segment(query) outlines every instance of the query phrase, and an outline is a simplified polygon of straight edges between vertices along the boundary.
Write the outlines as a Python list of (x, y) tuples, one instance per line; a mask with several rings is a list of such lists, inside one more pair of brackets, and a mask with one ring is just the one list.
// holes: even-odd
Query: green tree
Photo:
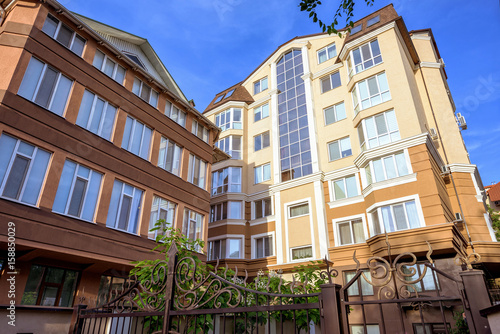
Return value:
[(492, 223), (493, 228), (495, 232), (495, 235), (497, 239), (497, 241), (500, 241), (500, 214), (498, 211), (494, 211), (488, 204), (488, 212), (490, 216)]
[[(354, 15), (354, 8), (355, 4), (354, 0), (341, 0), (339, 6), (331, 20), (331, 23), (325, 22), (318, 18), (317, 10), (322, 4), (321, 0), (301, 0), (299, 6), (301, 11), (309, 12), (309, 17), (312, 18), (313, 22), (318, 23), (323, 32), (327, 32), (329, 34), (340, 34), (337, 28), (339, 25), (339, 20), (342, 15), (345, 15), (345, 24), (339, 29), (347, 28), (350, 32), (350, 28), (353, 27), (353, 23), (352, 19)], [(375, 0), (364, 0), (367, 6), (372, 6)]]

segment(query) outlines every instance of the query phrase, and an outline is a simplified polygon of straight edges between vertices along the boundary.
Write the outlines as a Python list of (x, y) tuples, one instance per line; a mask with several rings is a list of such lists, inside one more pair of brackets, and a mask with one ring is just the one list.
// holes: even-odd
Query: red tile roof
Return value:
[(500, 201), (500, 182), (497, 184), (485, 187), (487, 194), (490, 199), (490, 201)]

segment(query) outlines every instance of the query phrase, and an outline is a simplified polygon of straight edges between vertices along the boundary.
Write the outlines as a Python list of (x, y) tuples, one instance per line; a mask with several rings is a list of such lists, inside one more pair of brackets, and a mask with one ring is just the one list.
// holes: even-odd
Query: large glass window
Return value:
[(271, 167), (269, 163), (254, 168), (254, 183), (257, 184), (271, 179)]
[(278, 97), (278, 117), (280, 152), (280, 161), (281, 181), (285, 181), (312, 174), (311, 144), (310, 144), (304, 81), (302, 79), (303, 71), (302, 54), (300, 50), (292, 50), (284, 55), (277, 63), (277, 87), (279, 92)]
[(71, 307), (73, 304), (79, 273), (73, 270), (53, 267), (49, 267), (33, 264), (31, 268), (25, 287), (24, 293), (21, 302), (22, 305), (56, 306), (60, 307)]
[(264, 148), (269, 147), (270, 143), (270, 138), (269, 131), (267, 131), (265, 132), (260, 134), (256, 136), (254, 136), (254, 151), (258, 151)]
[(373, 324), (359, 325), (353, 324), (351, 325), (350, 326), (350, 333), (353, 334), (380, 334), (380, 329), (378, 324)]
[(59, 72), (59, 71), (33, 57), (32, 57), (28, 65), (18, 92), (19, 95), (49, 110), (58, 115), (62, 116), (65, 110), (71, 88), (74, 81)]
[(364, 232), (363, 223), (361, 219), (339, 222), (336, 224), (337, 228), (338, 238), (339, 244), (340, 246), (366, 242), (365, 241), (365, 236)]
[(291, 254), (292, 260), (297, 260), (308, 259), (313, 257), (312, 246), (306, 246), (304, 247), (299, 247), (291, 249)]
[(220, 113), (215, 116), (215, 122), (218, 127), (223, 131), (230, 129), (242, 129), (242, 109), (238, 108), (230, 108)]
[(353, 103), (356, 114), (361, 110), (368, 108), (387, 101), (391, 99), (391, 97), (385, 73), (381, 73), (364, 80), (357, 83), (352, 91)]
[(269, 116), (269, 104), (267, 103), (265, 104), (255, 108), (254, 111), (254, 122), (256, 122), (260, 120)]
[(351, 51), (347, 59), (347, 64), (350, 78), (354, 75), (382, 62), (382, 59), (377, 39), (359, 47)]
[(128, 278), (117, 277), (111, 276), (101, 276), (101, 277), (97, 299), (97, 305), (99, 306), (109, 302), (122, 294), (131, 282)]
[(242, 136), (238, 136), (232, 135), (221, 139), (220, 140), (216, 142), (215, 146), (231, 156), (232, 159), (242, 159), (242, 150), (241, 146)]
[(375, 211), (371, 212), (373, 227), (372, 236), (378, 234), (416, 228), (421, 226), (415, 200), (401, 203), (379, 207)]
[(79, 56), (81, 56), (83, 52), (86, 42), (84, 38), (77, 34), (70, 28), (66, 25), (61, 22), (56, 18), (49, 13), (42, 29), (45, 33), (72, 51)]
[(143, 191), (130, 185), (115, 179), (106, 222), (106, 226), (112, 228), (136, 234), (139, 221), (142, 198)]
[(124, 79), (125, 77), (126, 69), (112, 60), (105, 54), (99, 50), (97, 50), (93, 61), (93, 66), (95, 67), (119, 83), (119, 84), (123, 84)]
[[(439, 289), (438, 275), (435, 275), (432, 269), (428, 268), (422, 263), (412, 265), (404, 265), (400, 268), (404, 274), (409, 276), (405, 276), (405, 280), (408, 282), (414, 281), (423, 275), (424, 275), (423, 279), (417, 283), (409, 284), (415, 290), (408, 289), (409, 292), (436, 291), (436, 282)], [(423, 274), (425, 270), (425, 275)]]
[(318, 63), (320, 64), (330, 59), (335, 57), (337, 54), (335, 43), (333, 43), (317, 51)]
[(159, 93), (157, 92), (148, 85), (146, 84), (141, 80), (136, 77), (134, 79), (133, 85), (132, 92), (151, 105), (156, 108), (158, 103)]
[(266, 77), (254, 82), (254, 95), (259, 93), (267, 89), (268, 87), (268, 78)]
[(361, 124), (358, 128), (358, 133), (361, 145), (361, 150), (369, 149), (401, 139), (394, 110), (390, 110), (362, 120)]
[(208, 261), (219, 259), (230, 258), (237, 258), (235, 259), (241, 258), (241, 239), (237, 238), (229, 238), (225, 239), (210, 241), (208, 247)]
[(356, 175), (352, 175), (347, 177), (335, 180), (332, 181), (333, 193), (333, 201), (352, 197), (359, 195), (358, 187), (356, 181)]
[(350, 139), (351, 138), (347, 137), (328, 143), (329, 161), (332, 161), (340, 159), (352, 155), (351, 145), (350, 143)]
[(189, 162), (188, 181), (197, 186), (201, 188), (205, 189), (206, 176), (207, 168), (207, 163), (194, 155), (190, 155)]
[(182, 154), (182, 148), (172, 141), (162, 136), (160, 145), (158, 162), (158, 166), (162, 168), (175, 175), (179, 176), (180, 172), (180, 166)]
[(273, 240), (272, 235), (268, 235), (263, 237), (257, 238), (254, 239), (254, 245), (255, 249), (254, 254), (255, 258), (261, 258), (275, 255), (273, 253), (274, 246), (273, 248)]
[(241, 167), (229, 167), (213, 172), (212, 173), (212, 195), (216, 195), (221, 194), (228, 192), (241, 192), (241, 185), (242, 171)]
[(324, 115), (325, 125), (328, 125), (337, 122), (346, 118), (346, 112), (344, 102), (342, 102), (324, 109)]
[(127, 116), (124, 133), (122, 141), (122, 147), (132, 153), (148, 161), (152, 134), (152, 129), (148, 127), (142, 123), (131, 117)]
[(0, 193), (2, 197), (23, 203), (32, 205), (36, 205), (38, 200), (47, 169), (51, 154), (48, 152), (28, 143), (3, 133), (0, 138)]
[(93, 221), (95, 213), (102, 179), (102, 174), (86, 167), (67, 159), (64, 165), (56, 195), (52, 209), (55, 212), (65, 214), (74, 217), (89, 221)]
[(166, 103), (164, 112), (166, 116), (173, 120), (175, 122), (184, 127), (185, 127), (186, 123), (186, 113), (167, 100)]
[[(176, 208), (176, 204), (155, 195), (153, 198), (149, 225), (148, 236), (150, 238), (155, 239), (159, 236), (165, 235), (165, 228), (173, 226)], [(155, 225), (161, 220), (160, 226)], [(159, 228), (153, 231), (150, 230), (154, 228)]]
[[(364, 279), (362, 275), (347, 289), (348, 296), (372, 295), (374, 294), (372, 285), (371, 285)], [(356, 275), (356, 271), (344, 271), (344, 277), (345, 285)], [(369, 270), (363, 270), (363, 272), (367, 278), (367, 279), (371, 280), (371, 275)]]
[(95, 94), (87, 90), (85, 90), (76, 122), (76, 124), (94, 133), (107, 140), (111, 140), (112, 133), (116, 114), (117, 108), (108, 103), (107, 101), (99, 97)]
[(223, 202), (211, 205), (210, 214), (210, 222), (213, 222), (221, 220), (230, 219), (242, 219), (242, 201), (226, 201), (228, 202)]
[(341, 86), (341, 83), (340, 72), (338, 71), (321, 79), (321, 92), (324, 93), (333, 89)]
[(292, 218), (309, 214), (309, 204), (307, 203), (303, 203), (295, 205), (289, 207), (289, 217)]
[[(194, 241), (198, 239), (202, 240), (203, 236), (203, 215), (200, 214), (192, 210), (186, 208), (184, 212), (184, 220), (183, 224), (182, 233), (191, 240)], [(197, 251), (201, 251), (201, 247), (195, 250)]]
[(270, 197), (254, 201), (254, 205), (255, 219), (257, 219), (272, 215), (272, 202)]
[(365, 171), (367, 178), (367, 182), (370, 184), (374, 182), (378, 182), (394, 178), (401, 176), (408, 175), (409, 171), (406, 162), (405, 154), (402, 152), (395, 154), (383, 157), (383, 158), (372, 160), (365, 169)]
[(195, 120), (193, 120), (192, 125), (192, 133), (205, 142), (208, 143), (209, 139), (209, 130), (205, 127), (199, 122)]

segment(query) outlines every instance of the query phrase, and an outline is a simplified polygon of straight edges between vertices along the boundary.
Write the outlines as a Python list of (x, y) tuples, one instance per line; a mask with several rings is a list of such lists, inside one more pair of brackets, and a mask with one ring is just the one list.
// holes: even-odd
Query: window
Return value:
[(107, 101), (99, 97), (95, 94), (87, 90), (85, 90), (76, 122), (76, 124), (107, 140), (111, 140), (111, 139), (117, 108), (108, 103)]
[[(449, 333), (451, 332), (451, 328), (449, 323), (443, 324), (445, 323), (424, 323), (425, 328), (425, 332), (422, 323), (413, 323), (413, 332), (416, 334), (438, 334)], [(446, 330), (445, 326), (446, 326), (448, 330)]]
[[(347, 289), (348, 296), (360, 296), (360, 290), (362, 295), (372, 295), (374, 294), (373, 290), (373, 286), (368, 283), (361, 274), (356, 281)], [(344, 276), (345, 286), (356, 275), (356, 271), (344, 271)], [(371, 280), (371, 274), (369, 270), (364, 269), (362, 271), (368, 280)]]
[(294, 218), (299, 216), (308, 215), (309, 213), (309, 204), (307, 203), (303, 203), (301, 204), (300, 204), (292, 206), (289, 207), (289, 218)]
[(272, 235), (268, 235), (268, 236), (261, 237), (259, 238), (255, 238), (254, 245), (255, 249), (254, 254), (255, 254), (255, 258), (261, 258), (271, 256), (273, 256), (273, 239)]
[(140, 59), (137, 55), (125, 52), (123, 52), (127, 57), (139, 66), (144, 70), (146, 70), (145, 66), (144, 65)]
[(265, 104), (255, 108), (254, 111), (254, 122), (256, 122), (260, 120), (269, 116), (269, 104), (267, 103)]
[[(203, 215), (200, 214), (194, 211), (190, 210), (186, 208), (184, 214), (184, 222), (183, 224), (182, 233), (191, 240), (194, 241), (198, 239), (202, 239), (203, 229)], [(195, 250), (197, 251), (201, 251), (201, 247)]]
[(127, 116), (124, 133), (122, 141), (122, 147), (132, 153), (148, 161), (149, 156), (150, 146), (152, 135), (152, 129), (148, 127), (142, 123), (131, 117)]
[(72, 51), (79, 56), (81, 56), (86, 43), (86, 40), (76, 33), (66, 25), (61, 22), (56, 18), (49, 13), (42, 29), (43, 33), (44, 32), (51, 37)]
[(369, 165), (365, 169), (368, 185), (374, 182), (378, 182), (410, 174), (409, 173), (408, 168), (406, 162), (405, 154), (401, 152), (378, 159), (370, 161)]
[(207, 163), (194, 155), (190, 155), (189, 162), (188, 181), (197, 186), (204, 189), (205, 187), (206, 172), (207, 168)]
[(265, 132), (260, 134), (256, 136), (254, 136), (254, 151), (258, 151), (264, 148), (269, 147), (270, 143), (270, 140), (269, 131), (267, 131)]
[(64, 113), (73, 81), (61, 73), (57, 70), (33, 57), (32, 57), (25, 73), (18, 92), (19, 95), (47, 109), (60, 116)]
[[(176, 204), (155, 195), (153, 199), (149, 224), (148, 237), (152, 239), (165, 235), (165, 228), (173, 226), (174, 222), (175, 212), (176, 208)], [(155, 225), (162, 219), (160, 226)], [(159, 228), (153, 231), (150, 230), (154, 228)]]
[(334, 180), (332, 181), (333, 193), (333, 200), (339, 200), (356, 196), (360, 195), (358, 189), (356, 179), (356, 175), (352, 175), (341, 179)]
[(158, 167), (162, 168), (175, 175), (179, 176), (180, 172), (180, 166), (182, 154), (182, 148), (172, 141), (162, 136), (160, 145), (158, 161)]
[(272, 204), (270, 196), (269, 198), (265, 198), (260, 200), (254, 201), (255, 219), (257, 219), (265, 217), (272, 215)]
[(216, 142), (215, 146), (231, 156), (232, 159), (242, 159), (241, 143), (242, 137), (240, 136), (235, 136), (231, 135), (221, 139), (220, 140)]
[(212, 195), (217, 195), (229, 192), (241, 192), (241, 183), (242, 171), (241, 167), (228, 167), (217, 171), (212, 172)]
[(230, 129), (242, 129), (242, 109), (238, 108), (230, 108), (216, 115), (215, 120), (216, 125), (223, 131)]
[(337, 122), (341, 120), (346, 119), (346, 114), (344, 102), (342, 102), (327, 108), (325, 110), (324, 108), (325, 125), (328, 125)]
[(391, 232), (409, 229), (417, 228), (421, 226), (415, 200), (407, 202), (384, 206), (378, 208), (373, 212), (371, 214), (373, 226), (372, 236), (375, 235), (387, 232)]
[(238, 259), (241, 258), (241, 239), (231, 238), (227, 238), (229, 239), (225, 239), (210, 241), (208, 247), (208, 261), (219, 259), (230, 258), (234, 258)]
[(318, 51), (317, 50), (318, 62), (320, 64), (330, 59), (335, 57), (337, 55), (335, 43), (333, 43), (323, 48)]
[(341, 86), (340, 72), (338, 71), (330, 75), (321, 79), (321, 92), (324, 93), (340, 86)]
[(357, 83), (356, 84), (352, 92), (353, 100), (353, 105), (355, 106), (355, 110), (356, 114), (361, 110), (374, 106), (387, 101), (391, 99), (391, 97), (385, 73), (379, 74)]
[(378, 40), (374, 40), (351, 51), (347, 59), (347, 66), (350, 78), (355, 74), (359, 73), (369, 68), (382, 62), (381, 52), (379, 47)]
[(356, 26), (352, 28), (351, 27), (350, 34), (351, 35), (353, 35), (359, 32), (359, 30), (360, 32), (362, 28), (362, 24), (360, 24)]
[(157, 106), (158, 101), (159, 93), (152, 89), (152, 88), (136, 77), (134, 79), (133, 85), (132, 92), (151, 105), (156, 108)]
[(380, 334), (379, 324), (366, 324), (366, 330), (364, 325), (350, 325), (350, 333), (353, 334)]
[(97, 299), (97, 306), (105, 304), (119, 296), (124, 292), (127, 287), (127, 283), (131, 283), (128, 278), (117, 277), (111, 276), (101, 276), (101, 277)]
[(211, 205), (210, 214), (210, 222), (213, 222), (221, 220), (230, 219), (242, 219), (242, 201), (229, 201), (228, 202), (224, 202), (213, 205)]
[(269, 163), (254, 168), (254, 183), (257, 184), (271, 179), (271, 167)]
[(209, 139), (209, 130), (205, 127), (199, 122), (195, 120), (193, 120), (192, 125), (192, 133), (205, 142), (208, 143)]
[(143, 191), (120, 181), (115, 179), (114, 183), (106, 222), (106, 226), (112, 228), (136, 234), (139, 220), (141, 205)]
[(228, 92), (227, 93), (225, 96), (225, 99), (229, 98), (234, 93), (235, 89), (233, 89)]
[(34, 264), (31, 267), (21, 302), (22, 305), (35, 305), (48, 306), (71, 307), (73, 304), (79, 274), (77, 271), (60, 268), (43, 266)]
[(341, 139), (328, 143), (329, 161), (332, 161), (340, 159), (352, 155), (351, 145), (350, 143), (350, 139), (351, 138), (348, 137)]
[(167, 99), (165, 107), (165, 115), (183, 127), (185, 127), (186, 123), (186, 113), (178, 108), (169, 101)]
[(55, 212), (67, 215), (89, 221), (93, 221), (95, 213), (101, 184), (102, 174), (67, 159), (64, 165), (56, 195), (52, 209)]
[(6, 198), (26, 204), (36, 205), (46, 173), (51, 154), (50, 153), (35, 146), (3, 133), (0, 138), (0, 189), (1, 197)]
[(411, 288), (408, 289), (409, 292), (436, 291), (436, 283), (438, 283), (438, 287), (439, 289), (438, 275), (435, 275), (431, 268), (427, 268), (423, 263), (419, 263), (414, 265), (403, 265), (401, 268), (404, 274), (411, 275), (405, 277), (406, 281), (409, 282), (416, 280), (423, 275), (425, 269), (425, 275), (421, 281), (416, 283), (410, 284), (415, 290)]
[(214, 102), (214, 104), (220, 102), (223, 98), (225, 95), (226, 94), (222, 94), (218, 96)]
[(312, 246), (308, 246), (304, 247), (299, 247), (291, 249), (291, 254), (292, 260), (298, 260), (312, 258), (313, 256), (312, 250)]
[(254, 95), (259, 93), (267, 89), (268, 87), (268, 78), (266, 77), (254, 82)]
[(380, 22), (380, 15), (377, 15), (377, 16), (370, 18), (367, 22), (367, 27), (368, 27), (377, 23)]
[(364, 232), (363, 223), (361, 219), (357, 219), (355, 220), (341, 222), (336, 223), (337, 228), (338, 238), (339, 244), (340, 246), (361, 243), (365, 242), (365, 236)]
[(116, 81), (120, 84), (124, 84), (123, 83), (125, 77), (126, 69), (112, 60), (105, 54), (99, 50), (97, 50), (94, 58), (93, 65), (95, 67)]
[(361, 124), (358, 128), (358, 133), (361, 145), (361, 149), (362, 151), (383, 145), (401, 139), (394, 110), (391, 110), (362, 120)]

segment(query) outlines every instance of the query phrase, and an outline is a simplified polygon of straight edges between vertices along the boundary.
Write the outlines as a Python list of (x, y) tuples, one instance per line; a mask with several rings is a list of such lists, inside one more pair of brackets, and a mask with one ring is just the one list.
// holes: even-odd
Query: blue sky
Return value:
[[(64, 6), (75, 12), (148, 39), (187, 97), (194, 100), (198, 110), (203, 111), (216, 93), (242, 80), (279, 46), (293, 37), (319, 32), (318, 25), (312, 22), (298, 7), (299, 0), (186, 0), (182, 1), (160, 0), (140, 1), (118, 0), (60, 0)], [(457, 109), (466, 119), (469, 129), (462, 132), (472, 163), (478, 165), (484, 185), (500, 181), (500, 69), (500, 38), (500, 8), (498, 0), (475, 1), (455, 0), (394, 0), (395, 10), (404, 18), (408, 31), (431, 27), (441, 55), (446, 65), (448, 81)], [(366, 7), (362, 1), (356, 1), (355, 19), (361, 18), (392, 2), (376, 0), (373, 7)], [(326, 22), (336, 8), (338, 0), (325, 0), (319, 14)]]

